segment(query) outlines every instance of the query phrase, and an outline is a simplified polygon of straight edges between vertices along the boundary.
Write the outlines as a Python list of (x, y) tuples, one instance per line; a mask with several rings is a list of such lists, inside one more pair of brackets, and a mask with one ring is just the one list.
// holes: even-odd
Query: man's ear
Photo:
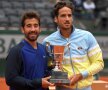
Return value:
[(39, 32), (41, 33), (42, 29), (41, 31), (41, 27)]
[(21, 28), (21, 32), (24, 33), (24, 30), (22, 26)]
[(54, 22), (57, 23), (57, 17), (54, 17)]

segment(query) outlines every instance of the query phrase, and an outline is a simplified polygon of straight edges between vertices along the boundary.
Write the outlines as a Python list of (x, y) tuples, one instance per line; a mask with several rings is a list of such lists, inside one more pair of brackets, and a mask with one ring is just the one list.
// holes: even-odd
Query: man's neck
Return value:
[(30, 41), (26, 39), (25, 39), (35, 50), (37, 48), (37, 44), (36, 41)]
[(65, 30), (61, 29), (63, 30), (60, 30), (61, 35), (66, 38), (69, 38), (72, 32), (72, 29)]

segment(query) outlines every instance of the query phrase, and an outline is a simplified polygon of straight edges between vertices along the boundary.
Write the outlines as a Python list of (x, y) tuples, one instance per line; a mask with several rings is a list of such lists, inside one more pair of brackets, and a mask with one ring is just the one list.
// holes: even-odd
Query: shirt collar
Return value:
[[(75, 27), (73, 25), (72, 27), (72, 34), (71, 32), (70, 37), (75, 30)], [(63, 37), (60, 32), (60, 28), (58, 26), (57, 28), (58, 33), (59, 31), (59, 35)]]

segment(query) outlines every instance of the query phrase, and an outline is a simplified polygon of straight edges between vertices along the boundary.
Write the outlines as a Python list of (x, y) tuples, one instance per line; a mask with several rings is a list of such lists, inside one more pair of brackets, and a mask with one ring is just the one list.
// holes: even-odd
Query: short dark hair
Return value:
[(21, 23), (21, 27), (24, 27), (25, 23), (26, 18), (27, 19), (31, 19), (34, 18), (38, 20), (39, 24), (40, 27), (40, 17), (38, 13), (34, 11), (26, 11), (28, 12), (24, 12), (24, 14), (22, 16)]
[(59, 12), (58, 14), (59, 10), (60, 9), (64, 7), (67, 7), (71, 9), (72, 13), (74, 12), (74, 6), (72, 2), (68, 1), (60, 1), (56, 3), (54, 7), (53, 13), (53, 17), (58, 16)]

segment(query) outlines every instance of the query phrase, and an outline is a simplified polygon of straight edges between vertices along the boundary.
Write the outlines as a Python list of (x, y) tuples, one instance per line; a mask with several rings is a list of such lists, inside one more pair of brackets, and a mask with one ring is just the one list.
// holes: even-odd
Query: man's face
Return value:
[(72, 17), (72, 13), (71, 9), (67, 7), (62, 7), (64, 8), (59, 9), (58, 15), (59, 16), (55, 17), (55, 22), (58, 24), (59, 28), (63, 29), (67, 29), (65, 30), (70, 29), (71, 29), (72, 25), (73, 18)]
[(36, 41), (40, 33), (40, 28), (38, 20), (34, 18), (30, 19), (26, 19), (24, 23), (25, 23), (24, 27), (22, 27), (22, 31), (25, 35), (26, 39), (29, 41)]

